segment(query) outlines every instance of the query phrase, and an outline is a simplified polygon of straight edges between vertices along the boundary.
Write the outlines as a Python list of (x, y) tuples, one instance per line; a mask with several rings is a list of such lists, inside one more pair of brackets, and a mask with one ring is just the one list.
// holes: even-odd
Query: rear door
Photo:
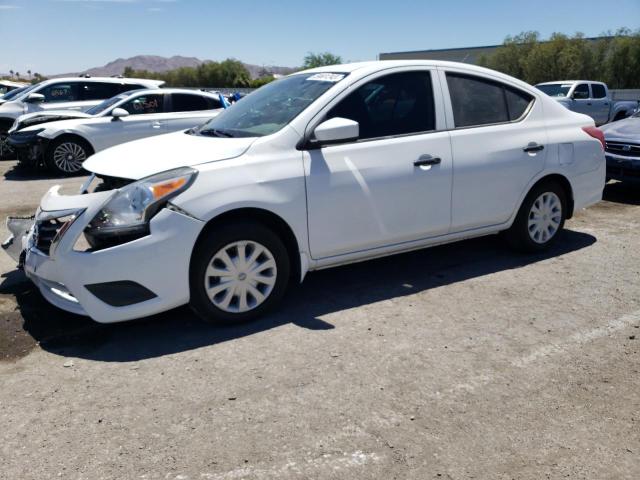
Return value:
[(202, 124), (214, 116), (220, 113), (223, 109), (219, 100), (193, 92), (193, 94), (187, 93), (172, 93), (169, 105), (169, 111), (172, 113), (167, 115), (167, 127), (168, 131), (176, 131), (185, 130)]
[(601, 125), (605, 123), (609, 120), (610, 105), (605, 86), (600, 83), (591, 83), (592, 103), (592, 109), (593, 115), (596, 125)]
[(536, 102), (533, 95), (502, 83), (497, 80), (455, 69), (448, 69), (440, 74), (449, 94), (445, 98), (450, 116), (453, 164), (452, 219), (452, 232), (497, 225), (508, 221), (529, 183), (544, 166), (547, 148), (547, 137), (541, 102)]

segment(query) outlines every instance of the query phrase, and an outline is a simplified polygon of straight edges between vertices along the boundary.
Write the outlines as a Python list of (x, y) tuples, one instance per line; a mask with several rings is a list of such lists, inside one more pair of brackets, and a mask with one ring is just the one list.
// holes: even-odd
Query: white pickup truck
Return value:
[(631, 116), (638, 107), (638, 101), (619, 101), (613, 102), (607, 85), (601, 82), (585, 80), (573, 80), (569, 81), (558, 81), (541, 83), (534, 86), (556, 100), (570, 110), (591, 116), (597, 125), (601, 125)]

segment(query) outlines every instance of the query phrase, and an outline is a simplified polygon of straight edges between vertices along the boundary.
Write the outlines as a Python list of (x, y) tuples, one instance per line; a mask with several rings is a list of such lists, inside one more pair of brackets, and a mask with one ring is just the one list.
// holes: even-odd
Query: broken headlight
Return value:
[(195, 179), (197, 171), (191, 168), (183, 167), (158, 174), (145, 178), (120, 188), (117, 192), (102, 208), (86, 227), (85, 232), (87, 239), (92, 246), (106, 246), (105, 242), (109, 244), (118, 244), (149, 234), (149, 221), (160, 209), (166, 205), (167, 201), (187, 189)]

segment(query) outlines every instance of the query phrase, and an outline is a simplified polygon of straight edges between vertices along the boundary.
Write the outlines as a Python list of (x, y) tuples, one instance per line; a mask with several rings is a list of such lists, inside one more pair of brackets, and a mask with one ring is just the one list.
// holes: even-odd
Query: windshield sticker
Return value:
[(319, 81), (335, 83), (341, 80), (345, 77), (345, 74), (335, 73), (320, 73), (310, 76), (305, 80), (312, 81)]

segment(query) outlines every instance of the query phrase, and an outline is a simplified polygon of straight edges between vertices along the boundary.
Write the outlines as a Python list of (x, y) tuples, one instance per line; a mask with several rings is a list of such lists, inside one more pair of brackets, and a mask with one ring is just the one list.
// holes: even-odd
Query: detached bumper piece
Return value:
[(114, 307), (122, 307), (132, 305), (156, 298), (156, 294), (145, 287), (133, 281), (118, 281), (114, 282), (110, 282), (85, 285), (85, 288), (103, 302)]
[(33, 216), (29, 217), (8, 217), (6, 223), (7, 228), (11, 235), (1, 244), (2, 248), (12, 259), (18, 263), (18, 267), (22, 268), (24, 261), (24, 253), (25, 247), (23, 244), (23, 239), (28, 235), (34, 224), (36, 217)]

